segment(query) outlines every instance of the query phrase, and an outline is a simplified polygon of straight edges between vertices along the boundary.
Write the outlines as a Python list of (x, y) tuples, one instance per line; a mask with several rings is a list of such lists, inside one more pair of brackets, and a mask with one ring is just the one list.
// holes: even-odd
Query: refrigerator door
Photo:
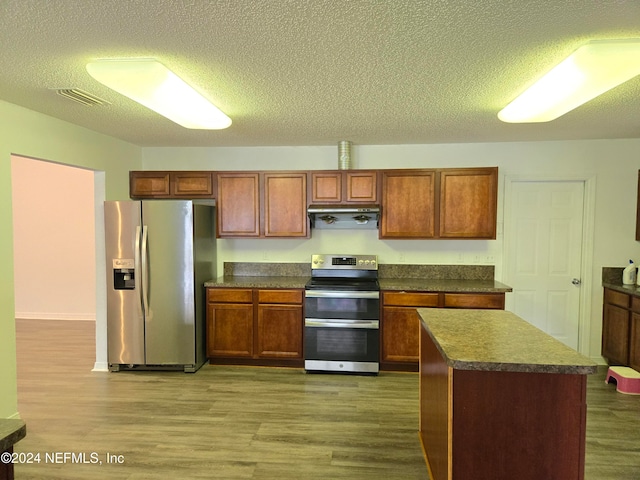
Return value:
[(144, 331), (144, 317), (141, 300), (141, 266), (139, 248), (141, 241), (141, 202), (109, 202), (104, 203), (105, 216), (107, 291), (108, 364), (143, 364), (145, 360)]
[(195, 304), (193, 206), (192, 201), (147, 201), (142, 203), (143, 230), (147, 241), (142, 247), (143, 266), (144, 304), (148, 305), (145, 321), (145, 345), (147, 365), (191, 365), (196, 363), (195, 352)]

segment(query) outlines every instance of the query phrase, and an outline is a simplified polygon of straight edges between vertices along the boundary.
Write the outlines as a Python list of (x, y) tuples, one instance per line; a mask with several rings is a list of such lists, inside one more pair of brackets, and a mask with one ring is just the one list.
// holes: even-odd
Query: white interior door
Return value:
[(505, 208), (505, 240), (508, 246), (506, 265), (507, 283), (514, 289), (507, 308), (516, 314), (574, 349), (578, 350), (580, 307), (580, 289), (585, 185), (583, 181), (513, 181), (507, 200), (509, 208)]

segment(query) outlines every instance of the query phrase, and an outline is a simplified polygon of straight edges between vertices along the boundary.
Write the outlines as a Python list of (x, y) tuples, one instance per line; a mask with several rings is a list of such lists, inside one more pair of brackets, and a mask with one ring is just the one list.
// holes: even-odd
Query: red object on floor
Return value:
[(640, 395), (640, 373), (629, 367), (614, 366), (609, 368), (606, 376), (605, 383), (610, 383), (613, 378), (617, 386), (617, 391), (625, 394)]

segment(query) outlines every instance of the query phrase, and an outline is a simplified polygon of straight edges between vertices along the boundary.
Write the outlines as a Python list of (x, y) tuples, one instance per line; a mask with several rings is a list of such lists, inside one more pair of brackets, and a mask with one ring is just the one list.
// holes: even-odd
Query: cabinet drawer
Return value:
[(630, 304), (630, 296), (627, 294), (608, 289), (605, 289), (605, 302), (611, 304), (625, 308), (629, 308)]
[(438, 293), (425, 293), (413, 292), (409, 293), (405, 292), (383, 292), (383, 305), (422, 307), (438, 307)]
[(207, 301), (210, 303), (222, 302), (223, 303), (252, 303), (252, 289), (225, 289), (207, 288)]
[(444, 296), (444, 308), (467, 308), (490, 309), (504, 309), (504, 294), (460, 294), (446, 293)]
[(281, 304), (302, 304), (303, 298), (303, 290), (258, 290), (258, 303)]

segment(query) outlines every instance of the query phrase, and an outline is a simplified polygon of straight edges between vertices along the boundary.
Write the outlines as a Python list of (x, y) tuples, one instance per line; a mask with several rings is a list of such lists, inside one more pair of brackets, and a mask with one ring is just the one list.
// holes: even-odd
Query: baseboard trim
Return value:
[(97, 360), (94, 364), (94, 369), (93, 367), (92, 372), (108, 372), (108, 362), (97, 362)]
[(96, 321), (96, 313), (62, 313), (28, 312), (16, 312), (15, 315), (16, 320), (20, 319), (29, 320), (49, 320), (90, 321)]

